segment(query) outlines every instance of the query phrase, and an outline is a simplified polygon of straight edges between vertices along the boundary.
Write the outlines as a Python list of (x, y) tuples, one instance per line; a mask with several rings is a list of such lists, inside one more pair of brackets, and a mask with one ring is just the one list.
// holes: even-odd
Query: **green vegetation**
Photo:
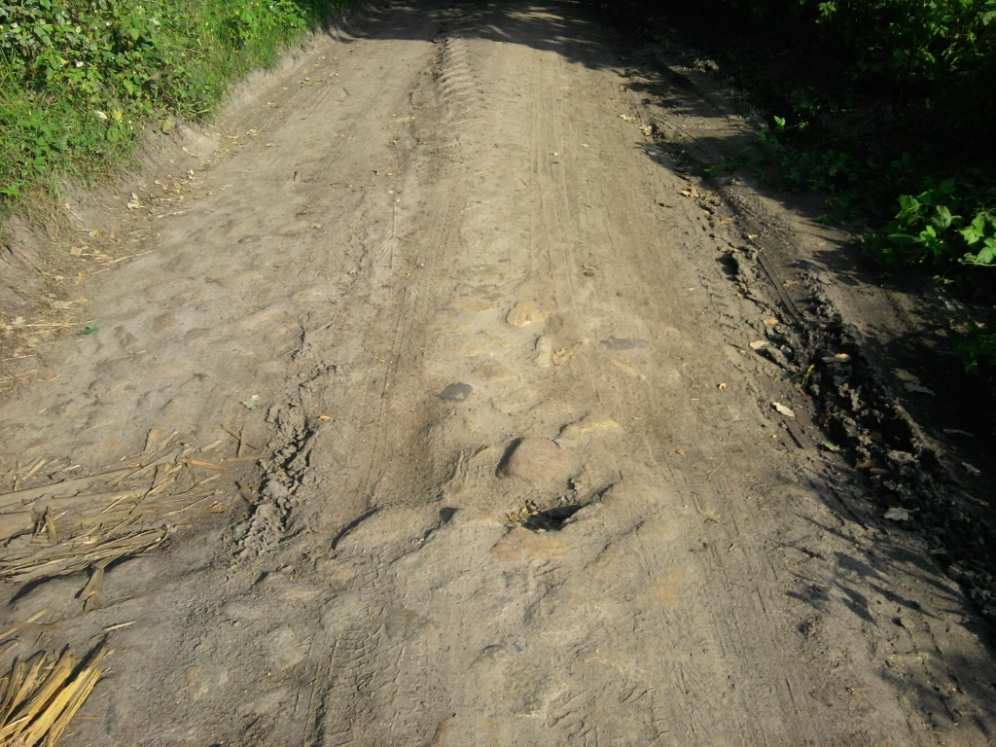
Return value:
[[(932, 185), (916, 195), (903, 194), (898, 199), (899, 209), (894, 218), (872, 237), (871, 243), (885, 263), (924, 264), (941, 268), (955, 261), (965, 266), (983, 268), (996, 265), (996, 213), (989, 206), (996, 204), (993, 194), (975, 185), (967, 184), (954, 178)], [(960, 215), (952, 213), (951, 205), (966, 208), (966, 214)]]
[(0, 198), (8, 205), (30, 188), (51, 186), (56, 175), (88, 176), (110, 159), (128, 152), (138, 132), (151, 120), (173, 116), (196, 118), (213, 111), (231, 82), (255, 67), (272, 63), (283, 45), (306, 28), (319, 24), (331, 3), (326, 0), (8, 0), (0, 5)]
[(936, 277), (965, 303), (969, 317), (949, 320), (956, 333), (953, 351), (961, 355), (964, 370), (979, 387), (977, 400), (996, 403), (996, 95), (996, 0), (701, 0), (696, 3), (656, 3), (645, 0), (624, 0), (619, 4), (639, 18), (662, 11), (701, 46), (722, 57), (763, 109), (776, 115), (760, 137), (754, 161), (767, 178), (784, 188), (826, 193), (832, 218), (849, 221), (867, 236), (861, 245), (889, 274), (916, 273)]

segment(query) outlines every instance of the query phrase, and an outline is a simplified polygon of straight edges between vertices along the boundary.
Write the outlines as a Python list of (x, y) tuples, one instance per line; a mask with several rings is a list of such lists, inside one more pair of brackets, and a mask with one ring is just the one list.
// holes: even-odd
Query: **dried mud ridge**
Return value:
[[(865, 359), (858, 344), (841, 321), (834, 318), (832, 309), (821, 306), (822, 315), (829, 320), (827, 325), (806, 335), (811, 358), (818, 373), (806, 387), (817, 401), (826, 432), (836, 442), (850, 447), (852, 463), (868, 473), (870, 482), (881, 492), (884, 507), (896, 506), (908, 508), (914, 516), (915, 531), (924, 533), (931, 538), (932, 554), (963, 586), (990, 624), (996, 626), (996, 577), (992, 574), (996, 568), (996, 532), (989, 521), (978, 515), (978, 510), (966, 511), (964, 490), (944, 467), (934, 448), (925, 441), (916, 423), (896, 400), (877, 372)], [(834, 351), (851, 351), (852, 366), (843, 369), (833, 363)]]
[[(786, 240), (792, 234), (788, 226), (764, 226), (765, 220), (725, 179), (708, 176), (710, 169), (743, 157), (742, 148), (751, 149), (753, 134), (736, 125), (730, 141), (713, 140), (697, 141), (663, 120), (649, 116), (646, 133), (680, 172), (702, 178), (735, 217), (745, 238), (768, 227), (773, 243), (768, 254), (752, 245), (728, 250), (719, 259), (727, 274), (747, 296), (760, 293), (770, 308), (779, 310), (786, 326), (765, 328), (768, 345), (756, 351), (783, 369), (787, 377), (812, 397), (816, 407), (815, 422), (823, 430), (830, 448), (841, 448), (876, 497), (880, 513), (893, 506), (910, 510), (909, 530), (930, 538), (931, 556), (956, 578), (992, 627), (996, 625), (996, 527), (986, 514), (985, 502), (974, 499), (951, 467), (958, 457), (940, 453), (944, 446), (929, 440), (865, 353), (859, 336), (826, 293), (826, 280), (798, 268), (797, 246)], [(717, 64), (682, 42), (672, 29), (662, 26), (659, 37), (633, 53), (633, 59), (643, 60), (673, 88), (669, 97), (673, 106), (688, 105), (688, 98), (697, 98), (701, 108), (721, 117), (745, 110), (740, 94), (716, 74)], [(627, 33), (646, 36), (642, 13), (634, 19), (631, 8), (604, 8)], [(861, 517), (852, 510), (849, 516), (860, 523)]]
[[(809, 244), (795, 214), (743, 183), (717, 184), (684, 172), (681, 154), (742, 124), (715, 108), (715, 93), (622, 61), (620, 40), (579, 2), (438, 3), (386, 3), (346, 30), (331, 28), (277, 70), (252, 78), (210, 130), (185, 132), (124, 190), (75, 207), (85, 239), (128, 259), (78, 285), (97, 330), (38, 346), (37, 377), (1, 405), (0, 457), (12, 483), (0, 496), (4, 664), (42, 649), (90, 650), (107, 637), (109, 668), (66, 733), (66, 744), (230, 745), (802, 745), (983, 747), (994, 735), (992, 661), (964, 596), (917, 539), (866, 498), (875, 479), (888, 491), (918, 478), (898, 453), (923, 454), (810, 275), (789, 262)], [(86, 251), (72, 258), (84, 272), (110, 264)]]
[[(812, 397), (816, 407), (816, 421), (828, 439), (824, 446), (843, 449), (878, 501), (881, 513), (893, 506), (910, 510), (910, 530), (930, 538), (931, 556), (956, 578), (992, 627), (996, 621), (996, 528), (963, 486), (938, 452), (940, 445), (930, 442), (863, 351), (859, 336), (841, 316), (820, 278), (796, 269), (791, 247), (781, 246), (772, 260), (753, 247), (728, 250), (720, 259), (728, 276), (748, 295), (761, 293), (770, 307), (779, 309), (785, 325), (765, 329), (768, 345), (756, 351), (783, 369), (788, 377)], [(651, 136), (667, 151), (678, 167), (691, 174), (708, 173), (709, 167), (720, 163), (733, 152), (673, 142), (651, 122)], [(720, 111), (730, 110), (715, 82), (698, 76), (699, 84), (667, 65), (661, 71), (682, 90), (697, 93)], [(725, 188), (722, 179), (702, 178), (740, 219), (745, 237), (758, 228), (754, 214), (739, 212), (737, 198)], [(701, 57), (688, 50), (675, 49), (672, 39), (670, 53), (686, 64), (702, 67)], [(787, 293), (785, 277), (793, 276), (804, 292)], [(857, 513), (849, 512), (854, 521), (863, 521)]]
[[(775, 303), (783, 309), (790, 323), (783, 328), (785, 334), (769, 334), (778, 362), (787, 359), (795, 372), (792, 377), (813, 399), (816, 409), (815, 420), (828, 439), (823, 448), (843, 448), (849, 462), (864, 478), (883, 512), (895, 506), (910, 510), (911, 531), (930, 537), (932, 555), (965, 589), (980, 613), (996, 626), (996, 598), (993, 594), (996, 538), (992, 525), (966, 511), (964, 490), (943, 466), (938, 454), (862, 352), (860, 342), (826, 297), (819, 282), (810, 280), (811, 302), (802, 314), (795, 303), (775, 294)], [(740, 262), (752, 263), (770, 282), (770, 289), (781, 285), (778, 277), (759, 267), (756, 254), (740, 255), (734, 263), (738, 274)], [(851, 518), (860, 523), (864, 521), (858, 513), (850, 512)], [(760, 353), (770, 355), (770, 347)]]

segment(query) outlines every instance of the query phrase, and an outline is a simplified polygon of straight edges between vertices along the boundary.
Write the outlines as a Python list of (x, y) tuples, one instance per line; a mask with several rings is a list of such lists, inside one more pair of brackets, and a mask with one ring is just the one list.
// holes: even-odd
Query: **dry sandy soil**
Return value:
[(722, 196), (680, 169), (660, 140), (721, 138), (745, 126), (677, 83), (669, 106), (651, 98), (609, 31), (574, 3), (390, 3), (310, 42), (278, 70), (250, 79), (211, 128), (178, 132), (128, 188), (79, 202), (77, 235), (63, 245), (81, 278), (64, 307), (80, 331), (40, 345), (0, 409), (4, 474), (3, 619), (17, 630), (2, 659), (69, 645), (82, 653), (107, 638), (110, 668), (64, 738), (66, 745), (984, 745), (994, 739), (992, 660), (958, 586), (939, 571), (922, 545), (862, 499), (868, 488), (813, 424), (813, 407), (790, 377), (791, 280), (766, 285), (765, 240), (806, 247), (832, 239), (740, 183)]

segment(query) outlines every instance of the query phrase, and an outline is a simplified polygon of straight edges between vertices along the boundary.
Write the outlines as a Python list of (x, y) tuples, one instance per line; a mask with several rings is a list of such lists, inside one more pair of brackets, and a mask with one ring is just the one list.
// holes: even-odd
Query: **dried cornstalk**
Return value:
[(99, 680), (106, 671), (103, 662), (109, 652), (101, 644), (83, 665), (67, 648), (56, 658), (47, 653), (40, 653), (27, 661), (15, 660), (9, 673), (0, 679), (0, 747), (32, 747), (43, 744), (47, 747), (54, 747)]
[(78, 537), (58, 545), (42, 547), (34, 546), (17, 555), (11, 555), (0, 560), (0, 577), (17, 582), (27, 582), (81, 572), (98, 564), (107, 565), (123, 558), (137, 555), (148, 551), (162, 543), (168, 534), (163, 528), (137, 530), (120, 536), (95, 538), (89, 535)]

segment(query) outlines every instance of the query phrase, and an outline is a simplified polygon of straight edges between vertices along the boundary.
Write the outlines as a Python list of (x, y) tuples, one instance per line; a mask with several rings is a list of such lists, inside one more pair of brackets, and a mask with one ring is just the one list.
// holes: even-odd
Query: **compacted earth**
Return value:
[[(2, 663), (67, 646), (80, 657), (101, 646), (105, 673), (62, 737), (66, 745), (988, 745), (996, 738), (992, 660), (967, 598), (907, 528), (909, 513), (875, 501), (877, 467), (854, 463), (800, 385), (811, 370), (796, 327), (833, 302), (833, 271), (816, 263), (780, 271), (786, 246), (802, 255), (832, 246), (834, 235), (737, 179), (720, 187), (691, 173), (686, 156), (741, 137), (747, 125), (688, 75), (655, 75), (581, 4), (387, 2), (313, 38), (274, 71), (252, 77), (208, 128), (180, 127), (151, 148), (140, 173), (69, 204), (74, 229), (51, 240), (60, 253), (58, 316), (4, 318), (11, 341), (0, 419)], [(859, 352), (830, 349), (824, 364), (845, 368)]]

